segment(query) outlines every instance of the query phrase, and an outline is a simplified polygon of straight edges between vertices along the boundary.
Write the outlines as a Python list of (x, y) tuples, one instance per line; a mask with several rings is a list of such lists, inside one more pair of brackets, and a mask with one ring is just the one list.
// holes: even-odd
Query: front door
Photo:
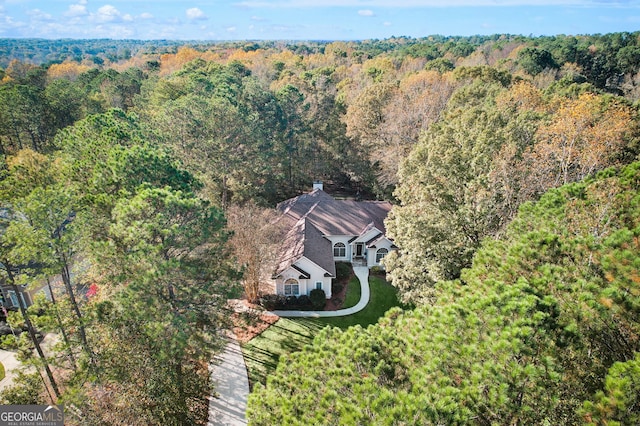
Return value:
[(364, 244), (362, 243), (356, 243), (356, 257), (362, 257), (363, 255), (364, 248)]

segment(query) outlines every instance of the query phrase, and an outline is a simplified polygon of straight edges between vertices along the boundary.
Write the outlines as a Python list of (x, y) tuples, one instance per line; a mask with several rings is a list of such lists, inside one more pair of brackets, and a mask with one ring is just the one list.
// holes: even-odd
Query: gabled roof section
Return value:
[(316, 264), (334, 277), (336, 276), (335, 263), (333, 257), (333, 250), (331, 241), (325, 238), (321, 232), (316, 227), (309, 223), (308, 224), (306, 229), (304, 247), (304, 257), (305, 257)]
[(286, 233), (282, 246), (283, 250), (280, 259), (275, 271), (275, 275), (278, 275), (289, 267), (295, 262), (304, 256), (305, 227), (306, 223), (306, 219), (302, 218)]
[(294, 264), (304, 257), (317, 265), (332, 276), (336, 275), (335, 266), (333, 259), (331, 242), (325, 238), (319, 230), (313, 226), (306, 217), (302, 217), (287, 234), (284, 241), (284, 251), (274, 275), (280, 274), (288, 268), (292, 267), (305, 275), (310, 275)]
[(311, 192), (282, 202), (277, 207), (289, 221), (296, 221), (303, 217), (307, 217), (312, 224), (324, 235), (345, 235), (360, 236), (369, 226), (374, 227), (385, 233), (384, 221), (392, 207), (389, 202), (371, 201), (337, 200), (318, 188)]
[(275, 276), (281, 273), (304, 257), (326, 271), (331, 276), (335, 276), (335, 266), (331, 241), (324, 236), (354, 236), (354, 240), (375, 229), (378, 230), (366, 239), (370, 240), (375, 235), (381, 236), (385, 233), (384, 221), (391, 208), (391, 204), (387, 202), (371, 201), (336, 200), (320, 189), (315, 189), (311, 192), (279, 203), (276, 208), (283, 214), (281, 218), (290, 229), (284, 240), (282, 256), (275, 272)]
[(372, 238), (368, 240), (365, 244), (365, 245), (370, 246), (374, 244), (378, 241), (385, 237), (384, 236), (382, 233), (379, 233)]
[(309, 279), (311, 275), (310, 274), (294, 264), (294, 265), (290, 266), (301, 274), (299, 278)]
[(385, 240), (389, 242), (390, 244), (390, 248), (395, 249), (398, 247), (394, 245), (392, 241), (385, 236), (381, 234), (379, 236), (374, 239), (373, 239), (366, 243), (367, 247), (372, 248), (376, 248), (376, 247), (380, 242)]

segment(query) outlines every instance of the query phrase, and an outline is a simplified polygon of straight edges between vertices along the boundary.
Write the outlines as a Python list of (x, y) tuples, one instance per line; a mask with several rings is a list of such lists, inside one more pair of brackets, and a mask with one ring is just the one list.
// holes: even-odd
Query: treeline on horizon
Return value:
[[(326, 331), (301, 355), (294, 355), (251, 401), (250, 420), (267, 425), (309, 417), (336, 423), (458, 423), (561, 424), (638, 419), (637, 385), (619, 378), (638, 368), (639, 336), (637, 162), (640, 151), (640, 32), (539, 38), (515, 36), (399, 38), (358, 42), (254, 42), (184, 45), (180, 42), (0, 40), (4, 53), (0, 78), (0, 131), (2, 224), (0, 255), (5, 277), (20, 286), (62, 272), (66, 280), (61, 310), (54, 303), (40, 308), (51, 314), (43, 326), (67, 335), (53, 366), (60, 370), (60, 400), (74, 406), (76, 422), (90, 414), (103, 424), (142, 417), (146, 423), (199, 423), (206, 417), (206, 359), (221, 343), (216, 330), (225, 326), (224, 299), (272, 246), (233, 241), (238, 221), (259, 229), (260, 210), (309, 189), (313, 180), (325, 180), (327, 190), (392, 201), (394, 206), (385, 226), (400, 249), (385, 258), (389, 278), (410, 310), (392, 313), (372, 330)], [(43, 389), (25, 379), (27, 392), (12, 394), (13, 403), (37, 403), (20, 395), (42, 395)], [(289, 387), (297, 373), (304, 380), (295, 387), (306, 395), (292, 409)], [(371, 407), (364, 401), (373, 388), (385, 390)], [(90, 298), (73, 291), (94, 284)], [(337, 354), (327, 365), (324, 350)], [(240, 252), (249, 245), (259, 248), (255, 253)], [(275, 234), (262, 228), (252, 236)]]
[[(2, 113), (0, 117), (0, 151), (8, 153), (25, 146), (50, 151), (55, 132), (88, 115), (116, 108), (135, 113), (145, 122), (161, 108), (186, 99), (179, 90), (192, 90), (190, 95), (208, 99), (212, 93), (194, 83), (196, 73), (224, 73), (237, 81), (227, 97), (245, 121), (242, 127), (261, 134), (243, 135), (261, 148), (266, 164), (261, 177), (236, 177), (250, 193), (237, 195), (239, 200), (257, 197), (270, 204), (300, 192), (314, 179), (320, 178), (379, 197), (389, 198), (394, 190), (398, 163), (418, 141), (419, 134), (440, 118), (452, 93), (476, 77), (481, 66), (499, 73), (496, 79), (506, 86), (524, 80), (545, 93), (545, 98), (565, 96), (582, 91), (620, 96), (633, 105), (640, 96), (637, 85), (640, 59), (639, 32), (586, 36), (526, 37), (505, 35), (458, 37), (397, 38), (358, 42), (246, 42), (185, 45), (173, 41), (55, 40), (2, 40), (4, 68), (0, 70)], [(209, 64), (201, 65), (184, 66), (197, 58)], [(221, 198), (230, 188), (215, 188)], [(45, 55), (59, 55), (45, 62)], [(271, 154), (280, 160), (275, 166)]]

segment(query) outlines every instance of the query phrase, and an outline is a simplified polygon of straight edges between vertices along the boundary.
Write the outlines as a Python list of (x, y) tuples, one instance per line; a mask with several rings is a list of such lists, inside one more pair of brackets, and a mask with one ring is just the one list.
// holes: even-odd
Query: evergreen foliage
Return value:
[[(375, 324), (381, 311), (396, 305), (395, 290), (385, 284), (373, 295), (374, 313), (323, 321), (345, 330), (326, 330), (305, 352), (291, 354), (251, 401), (251, 420), (258, 424), (310, 422), (317, 423), (470, 423), (551, 424), (637, 422), (638, 282), (638, 165), (634, 162), (640, 152), (637, 102), (640, 97), (639, 32), (529, 38), (520, 36), (429, 37), (345, 42), (184, 43), (95, 40), (0, 40), (0, 197), (2, 273), (5, 283), (30, 289), (60, 275), (63, 287), (53, 292), (56, 298), (10, 319), (26, 326), (38, 347), (34, 328), (59, 333), (61, 342), (51, 355), (31, 356), (24, 337), (5, 336), (41, 374), (21, 377), (16, 388), (5, 392), (6, 403), (44, 403), (48, 394), (73, 407), (69, 422), (105, 424), (199, 424), (206, 418), (208, 387), (207, 361), (222, 342), (218, 333), (229, 317), (224, 305), (243, 282), (247, 296), (256, 298), (269, 266), (279, 230), (265, 225), (273, 212), (263, 208), (307, 190), (314, 179), (353, 198), (382, 198), (396, 202), (386, 227), (399, 249), (385, 258), (385, 268), (403, 300), (417, 307), (412, 311), (393, 310), (379, 325), (349, 329), (350, 324)], [(310, 305), (306, 297), (283, 302)]]
[(618, 170), (609, 169), (594, 178), (549, 191), (536, 203), (526, 203), (501, 239), (487, 239), (475, 255), (472, 268), (462, 270), (461, 280), (441, 282), (435, 287), (434, 304), (420, 306), (412, 311), (392, 310), (376, 325), (367, 328), (325, 329), (312, 345), (287, 357), (264, 387), (258, 386), (249, 399), (250, 424), (302, 424), (311, 420), (317, 424), (579, 424), (586, 420), (595, 424), (605, 419), (631, 425), (637, 418), (637, 358), (640, 347), (638, 269), (640, 162)]
[(309, 296), (314, 309), (315, 310), (323, 310), (326, 304), (326, 295), (323, 289), (312, 289)]

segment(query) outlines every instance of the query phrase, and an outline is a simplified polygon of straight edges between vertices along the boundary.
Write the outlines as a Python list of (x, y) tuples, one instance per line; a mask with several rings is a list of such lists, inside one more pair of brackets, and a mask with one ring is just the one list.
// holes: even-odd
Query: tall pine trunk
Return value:
[(56, 399), (60, 397), (60, 393), (58, 387), (46, 358), (35, 333), (35, 330), (28, 314), (26, 307), (23, 302), (23, 298), (21, 297), (21, 293), (16, 283), (12, 272), (11, 271), (11, 265), (4, 258), (3, 262), (5, 266), (9, 283), (16, 295), (18, 300), (18, 305), (28, 330), (29, 335), (42, 362), (47, 376), (55, 395)]
[(58, 323), (58, 327), (61, 333), (64, 342), (67, 349), (67, 355), (69, 359), (71, 365), (74, 372), (77, 370), (77, 366), (75, 358), (69, 338), (61, 318), (56, 301), (53, 289), (50, 282), (49, 278), (47, 278), (47, 283), (52, 302), (54, 307), (56, 319)]

